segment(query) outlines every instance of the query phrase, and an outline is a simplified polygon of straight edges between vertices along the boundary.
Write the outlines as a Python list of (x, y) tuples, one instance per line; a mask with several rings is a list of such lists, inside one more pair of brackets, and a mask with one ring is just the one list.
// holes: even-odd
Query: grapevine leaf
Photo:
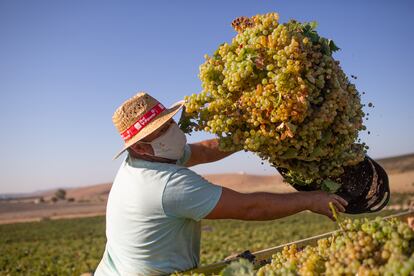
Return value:
[(185, 133), (189, 135), (191, 135), (191, 133), (192, 129), (197, 127), (199, 126), (195, 123), (191, 121), (190, 117), (186, 112), (185, 106), (183, 106), (182, 112), (180, 118), (178, 122), (178, 124), (181, 130)]
[(312, 29), (316, 29), (318, 25), (319, 24), (315, 21), (311, 21), (310, 23), (309, 21), (309, 25)]
[(322, 185), (321, 186), (322, 190), (326, 191), (327, 192), (334, 193), (339, 189), (341, 185), (338, 183), (329, 179), (326, 179), (322, 181)]
[(338, 47), (337, 46), (334, 42), (334, 41), (329, 39), (328, 42), (329, 47), (331, 51), (331, 52), (335, 52), (341, 49)]
[(319, 41), (319, 37), (318, 34), (313, 31), (309, 31), (308, 34), (309, 37), (313, 43), (317, 43)]
[(288, 148), (283, 154), (279, 156), (280, 158), (285, 159), (289, 159), (297, 157), (297, 150), (294, 148)]

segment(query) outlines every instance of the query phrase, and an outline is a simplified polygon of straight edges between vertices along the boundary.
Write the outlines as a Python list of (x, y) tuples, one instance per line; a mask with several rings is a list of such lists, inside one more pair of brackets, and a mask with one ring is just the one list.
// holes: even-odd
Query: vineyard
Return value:
[(93, 271), (97, 265), (105, 246), (105, 222), (104, 217), (95, 217), (92, 218), (35, 222), (31, 223), (23, 223), (0, 226), (0, 275), (78, 275), (84, 272)]
[[(105, 235), (105, 217), (94, 217), (65, 220), (54, 220), (31, 223), (24, 223), (5, 225), (0, 225), (0, 275), (78, 275), (82, 273), (94, 271), (103, 253), (106, 240)], [(306, 212), (282, 219), (268, 222), (246, 222), (229, 220), (223, 221), (212, 221), (206, 220), (202, 222), (201, 261), (202, 265), (214, 263), (224, 259), (230, 255), (248, 250), (255, 251), (337, 229), (337, 225), (324, 217)], [(380, 215), (387, 215), (392, 211), (384, 211)]]

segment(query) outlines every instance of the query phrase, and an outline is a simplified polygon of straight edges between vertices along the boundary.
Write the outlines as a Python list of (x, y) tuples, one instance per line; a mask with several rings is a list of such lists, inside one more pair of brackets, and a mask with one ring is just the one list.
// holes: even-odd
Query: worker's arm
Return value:
[(230, 155), (235, 152), (220, 151), (218, 139), (212, 139), (194, 143), (189, 145), (191, 149), (191, 154), (190, 159), (186, 162), (185, 166), (189, 167), (200, 164), (208, 163), (220, 160)]
[(229, 219), (252, 220), (260, 221), (277, 219), (291, 215), (302, 211), (307, 210), (327, 216), (333, 220), (333, 216), (328, 204), (332, 201), (338, 211), (344, 212), (347, 202), (339, 196), (318, 191), (316, 192), (298, 192), (282, 194), (262, 193), (243, 194), (223, 187), (221, 196), (215, 207), (205, 218), (208, 219)]

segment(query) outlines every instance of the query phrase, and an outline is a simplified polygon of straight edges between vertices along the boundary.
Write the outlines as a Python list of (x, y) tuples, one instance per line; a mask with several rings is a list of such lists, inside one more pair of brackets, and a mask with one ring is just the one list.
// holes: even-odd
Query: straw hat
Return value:
[(140, 92), (131, 98), (125, 101), (115, 112), (112, 118), (114, 124), (124, 141), (124, 148), (113, 158), (115, 159), (119, 157), (126, 149), (155, 131), (174, 116), (183, 106), (184, 101), (178, 102), (169, 108), (165, 108), (159, 101), (144, 92)]

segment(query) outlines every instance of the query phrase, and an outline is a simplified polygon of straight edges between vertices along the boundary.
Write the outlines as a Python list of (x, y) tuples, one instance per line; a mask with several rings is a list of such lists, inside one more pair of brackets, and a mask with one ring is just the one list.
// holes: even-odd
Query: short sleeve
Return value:
[(213, 184), (194, 172), (186, 168), (184, 168), (175, 172), (170, 178), (165, 188), (162, 201), (165, 215), (183, 218), (189, 218), (198, 221), (205, 217), (213, 210), (220, 198), (222, 190), (221, 187)]
[(191, 156), (191, 148), (189, 144), (186, 144), (184, 148), (184, 152), (182, 157), (178, 160), (177, 160), (176, 164), (182, 166), (183, 166), (187, 163)]

